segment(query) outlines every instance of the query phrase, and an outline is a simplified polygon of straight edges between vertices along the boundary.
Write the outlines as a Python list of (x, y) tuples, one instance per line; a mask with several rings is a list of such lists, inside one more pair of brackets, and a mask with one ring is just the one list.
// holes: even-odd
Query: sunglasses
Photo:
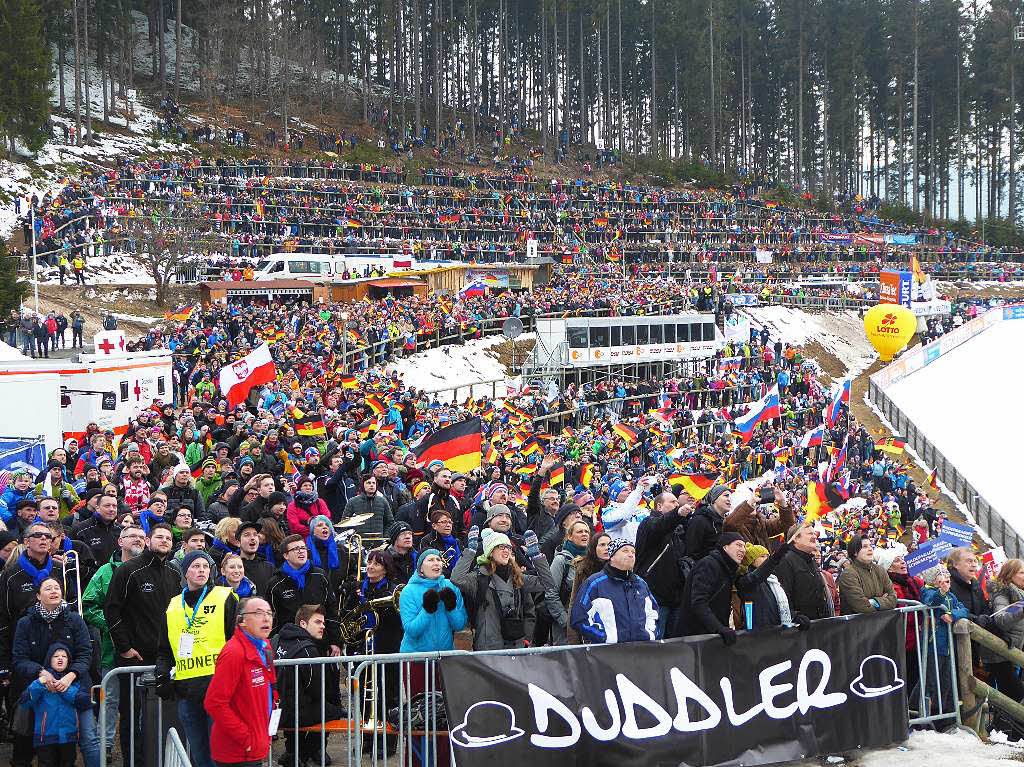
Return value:
[(49, 533), (41, 532), (35, 532), (29, 534), (24, 537), (29, 538), (41, 538), (50, 540), (54, 540), (55, 536)]

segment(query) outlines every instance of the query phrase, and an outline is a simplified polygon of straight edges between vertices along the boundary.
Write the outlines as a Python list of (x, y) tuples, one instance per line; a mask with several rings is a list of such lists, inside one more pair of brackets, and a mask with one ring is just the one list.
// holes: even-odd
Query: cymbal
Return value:
[(333, 525), (334, 527), (341, 528), (356, 527), (364, 523), (373, 517), (373, 512), (368, 512), (343, 519)]

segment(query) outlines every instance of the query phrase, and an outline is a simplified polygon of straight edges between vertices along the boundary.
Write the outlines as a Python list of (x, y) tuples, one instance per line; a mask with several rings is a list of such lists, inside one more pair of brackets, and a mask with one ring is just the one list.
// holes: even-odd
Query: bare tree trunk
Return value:
[(716, 98), (714, 56), (715, 39), (714, 32), (714, 0), (709, 0), (709, 7), (708, 11), (709, 19), (710, 92), (711, 146), (711, 166), (717, 167), (718, 152), (717, 141)]
[(468, 69), (470, 82), (470, 141), (471, 149), (475, 152), (477, 145), (477, 128), (478, 98), (477, 89), (480, 51), (478, 43), (479, 39), (477, 0), (472, 0), (472, 40), (470, 48), (470, 65)]
[(176, 9), (176, 42), (175, 61), (174, 98), (176, 103), (180, 103), (181, 58), (182, 36), (182, 4), (181, 0), (177, 0)]
[(412, 49), (413, 63), (414, 114), (414, 122), (415, 138), (418, 139), (422, 137), (421, 97), (422, 93), (421, 58), (422, 48), (420, 32), (420, 17), (421, 13), (420, 0), (413, 0), (413, 45)]
[(918, 144), (919, 138), (919, 125), (918, 121), (919, 113), (919, 25), (918, 6), (915, 0), (914, 23), (914, 80), (913, 95), (912, 160), (913, 164), (912, 173), (913, 182), (912, 195), (912, 208), (915, 213), (919, 212), (919, 148)]
[(805, 67), (803, 4), (801, 0), (800, 5), (798, 40), (798, 112), (797, 143), (795, 163), (795, 186), (802, 187), (803, 181), (803, 140), (804, 118), (803, 104), (804, 98), (804, 65)]
[(81, 109), (81, 50), (79, 28), (79, 15), (78, 0), (72, 0), (73, 19), (75, 86), (74, 102), (75, 112), (75, 137), (76, 145), (81, 146), (82, 138)]
[(549, 159), (549, 95), (548, 91), (549, 83), (547, 27), (547, 0), (541, 0), (540, 14), (541, 18), (541, 67), (542, 73), (541, 78), (542, 82), (541, 91), (541, 135), (542, 149), (545, 160)]
[(1015, 124), (1016, 120), (1015, 75), (1015, 45), (1011, 30), (1010, 44), (1011, 52), (1009, 59), (1009, 78), (1010, 82), (1008, 115), (1009, 119), (1008, 167), (1008, 218), (1011, 224), (1015, 224), (1016, 216), (1016, 189), (1017, 183), (1015, 166), (1016, 162), (1016, 152), (1015, 147), (1016, 137)]
[(433, 67), (434, 99), (434, 146), (440, 150), (441, 128), (442, 89), (443, 91), (442, 80), (440, 18), (438, 9), (440, 0), (433, 0), (433, 17), (432, 21), (433, 41), (433, 55), (432, 59)]
[(617, 0), (617, 65), (618, 75), (617, 79), (618, 97), (618, 139), (620, 159), (625, 152), (624, 104), (624, 94), (622, 68), (622, 21), (621, 4), (622, 0)]
[(58, 56), (58, 76), (59, 98), (59, 108), (62, 113), (66, 109), (64, 68), (66, 63), (66, 54), (65, 50), (66, 44), (66, 23), (64, 11), (61, 9), (59, 17)]
[(651, 59), (651, 91), (650, 95), (651, 109), (651, 150), (652, 154), (656, 159), (659, 155), (659, 144), (658, 139), (656, 71), (656, 40), (655, 17), (655, 0), (650, 0), (651, 12), (651, 37), (650, 41), (651, 49), (650, 53)]
[(86, 120), (86, 141), (91, 142), (93, 138), (92, 127), (91, 88), (91, 82), (89, 62), (90, 55), (89, 50), (89, 17), (88, 10), (89, 0), (85, 0), (83, 4), (83, 54), (84, 76), (84, 85)]

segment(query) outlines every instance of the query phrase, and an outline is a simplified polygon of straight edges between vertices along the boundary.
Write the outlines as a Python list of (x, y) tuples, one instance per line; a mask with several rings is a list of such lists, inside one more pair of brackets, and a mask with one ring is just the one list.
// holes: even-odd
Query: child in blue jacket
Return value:
[(949, 627), (958, 620), (968, 618), (968, 611), (950, 589), (951, 581), (949, 571), (940, 565), (925, 572), (926, 587), (921, 591), (921, 602), (933, 608), (934, 642), (930, 626), (925, 628), (928, 652), (926, 664), (926, 695), (930, 712), (936, 713), (953, 711), (952, 679), (950, 631)]
[[(74, 681), (62, 692), (49, 691), (40, 680), (36, 678), (23, 694), (20, 702), (31, 706), (34, 713), (34, 729), (33, 744), (36, 749), (39, 767), (75, 767), (79, 730), (79, 711), (90, 705), (88, 690), (80, 690), (79, 681)], [(49, 649), (46, 664), (54, 679), (59, 679), (67, 673), (71, 658), (71, 651), (64, 643), (56, 642)]]

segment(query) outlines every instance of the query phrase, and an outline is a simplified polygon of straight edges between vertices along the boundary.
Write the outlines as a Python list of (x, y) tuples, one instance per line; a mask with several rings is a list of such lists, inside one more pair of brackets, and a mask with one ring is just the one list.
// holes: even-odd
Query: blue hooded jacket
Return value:
[[(31, 684), (22, 696), (21, 702), (31, 705), (34, 713), (34, 725), (33, 744), (37, 747), (47, 745), (78, 743), (79, 725), (78, 711), (90, 706), (88, 691), (83, 691), (77, 679), (62, 693), (49, 692), (37, 678)], [(69, 647), (63, 643), (57, 642), (50, 646), (47, 652), (46, 667), (57, 679), (68, 671), (60, 673), (52, 670), (52, 656), (58, 649), (66, 652), (70, 661), (73, 655)]]
[[(436, 579), (429, 579), (416, 572), (402, 591), (400, 597), (400, 612), (404, 633), (399, 652), (434, 652), (454, 649), (453, 634), (466, 626), (468, 617), (460, 590), (448, 579), (442, 576)], [(433, 614), (428, 612), (423, 605), (423, 595), (430, 590), (440, 591), (445, 588), (451, 589), (456, 595), (456, 608), (449, 613), (441, 602)], [(420, 563), (432, 549), (419, 553)]]

